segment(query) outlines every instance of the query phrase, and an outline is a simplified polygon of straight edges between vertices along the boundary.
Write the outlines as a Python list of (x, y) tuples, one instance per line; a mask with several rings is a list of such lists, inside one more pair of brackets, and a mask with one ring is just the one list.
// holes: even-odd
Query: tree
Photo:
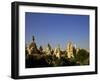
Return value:
[(43, 54), (43, 47), (41, 45), (39, 48), (39, 53), (42, 54)]
[(75, 47), (73, 47), (73, 51), (74, 59), (76, 56), (76, 51)]
[(48, 47), (51, 51), (52, 48), (50, 44), (48, 42)]
[(82, 49), (80, 49), (76, 56), (76, 61), (80, 63), (81, 65), (88, 64), (87, 62), (89, 62), (89, 54), (86, 50)]
[(43, 52), (41, 51), (43, 51), (43, 47), (41, 46), (39, 47), (39, 51)]

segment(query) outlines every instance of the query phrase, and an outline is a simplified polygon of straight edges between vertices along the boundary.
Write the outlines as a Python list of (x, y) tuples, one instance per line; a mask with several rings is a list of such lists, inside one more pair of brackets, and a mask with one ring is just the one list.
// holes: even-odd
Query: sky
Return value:
[(89, 16), (87, 15), (78, 15), (62, 14), (58, 14), (44, 13), (40, 13), (26, 12), (25, 15), (25, 43), (28, 44), (32, 41), (32, 38), (33, 34), (35, 37), (35, 41), (38, 47), (41, 45), (44, 47), (46, 47), (49, 42), (50, 44), (53, 48), (57, 47), (58, 44), (60, 44), (61, 49), (65, 49), (67, 45), (67, 44), (70, 40), (75, 46), (76, 44), (76, 47), (87, 49), (89, 50)]

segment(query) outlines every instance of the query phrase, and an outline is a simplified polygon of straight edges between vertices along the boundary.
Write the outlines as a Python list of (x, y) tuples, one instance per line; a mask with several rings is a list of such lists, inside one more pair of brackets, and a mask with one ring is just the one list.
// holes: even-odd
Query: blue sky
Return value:
[(88, 49), (89, 49), (89, 16), (87, 15), (78, 15), (62, 14), (57, 14), (41, 13), (36, 13), (26, 12), (25, 17), (25, 40), (26, 42), (24, 43), (28, 43), (31, 42), (33, 34), (35, 36), (35, 40), (37, 44), (38, 48), (41, 44), (43, 47), (46, 46), (49, 42), (53, 48), (56, 47), (59, 43), (60, 45), (63, 50), (65, 48), (67, 43), (69, 42), (67, 41), (72, 41), (73, 43), (77, 45), (77, 47)]

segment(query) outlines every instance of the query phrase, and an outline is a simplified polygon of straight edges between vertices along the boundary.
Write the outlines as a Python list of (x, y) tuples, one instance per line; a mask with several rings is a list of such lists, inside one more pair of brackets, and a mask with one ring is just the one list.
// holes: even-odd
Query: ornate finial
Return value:
[(34, 35), (33, 34), (32, 39), (34, 42), (35, 40)]

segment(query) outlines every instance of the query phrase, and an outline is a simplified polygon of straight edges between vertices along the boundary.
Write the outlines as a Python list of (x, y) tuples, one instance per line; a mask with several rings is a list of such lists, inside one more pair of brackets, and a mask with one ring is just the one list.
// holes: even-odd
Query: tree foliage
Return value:
[(89, 64), (88, 60), (89, 62), (89, 54), (86, 50), (82, 49), (80, 49), (76, 56), (77, 63), (78, 62), (81, 64)]

